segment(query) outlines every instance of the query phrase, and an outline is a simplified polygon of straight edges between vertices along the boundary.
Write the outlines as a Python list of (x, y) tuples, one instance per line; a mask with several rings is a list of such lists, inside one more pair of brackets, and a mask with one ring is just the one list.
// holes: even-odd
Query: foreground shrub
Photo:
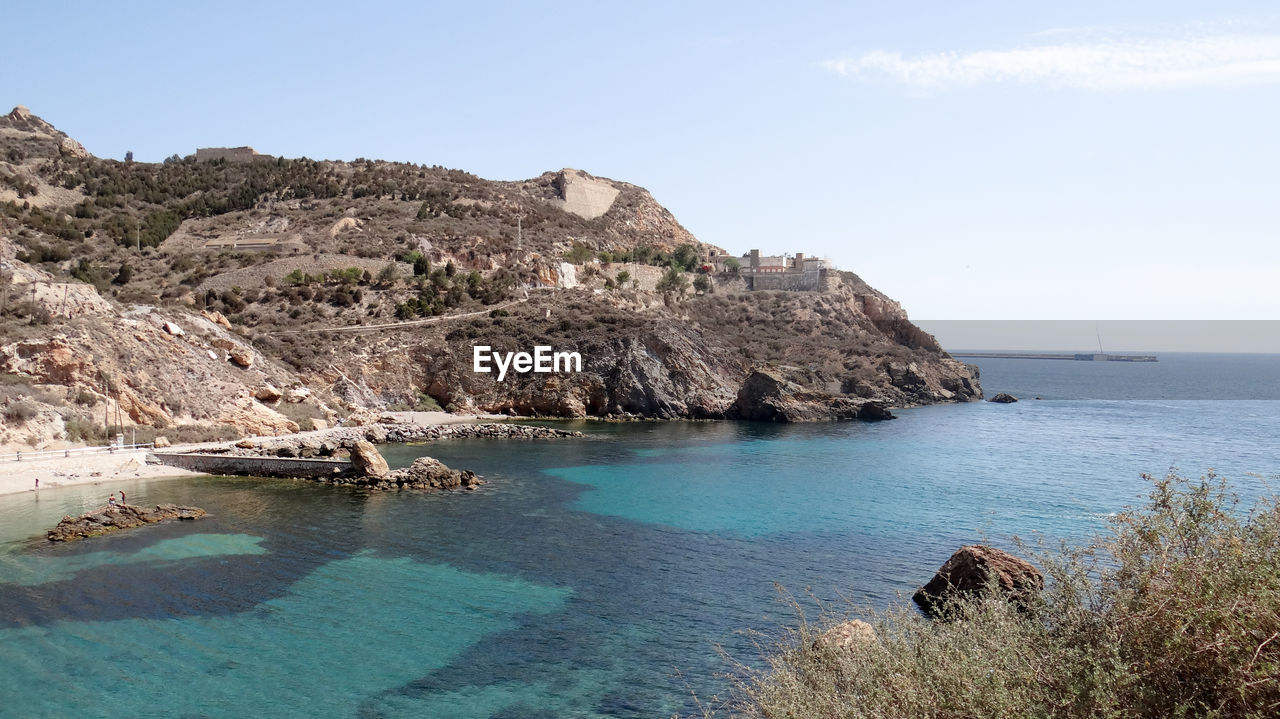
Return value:
[(1280, 513), (1274, 498), (1264, 500), (1244, 515), (1222, 481), (1212, 474), (1196, 482), (1172, 474), (1160, 480), (1144, 477), (1154, 485), (1147, 505), (1112, 518), (1109, 531), (1085, 547), (1035, 555), (1051, 582), (1039, 599), (1019, 610), (990, 593), (960, 601), (951, 622), (932, 622), (907, 607), (871, 614), (877, 638), (849, 647), (822, 640), (823, 633), (839, 619), (830, 615), (812, 624), (805, 620), (765, 657), (765, 668), (739, 667), (735, 695), (728, 705), (704, 709), (704, 716), (795, 717), (1280, 717)]

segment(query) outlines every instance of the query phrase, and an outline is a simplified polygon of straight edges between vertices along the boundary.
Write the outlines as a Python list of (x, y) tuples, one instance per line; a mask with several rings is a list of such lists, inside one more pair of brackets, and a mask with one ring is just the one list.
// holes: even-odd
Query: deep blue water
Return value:
[[(0, 497), (0, 717), (84, 716), (193, 717), (660, 717), (691, 710), (690, 689), (705, 697), (725, 689), (718, 646), (740, 660), (757, 656), (744, 630), (771, 631), (794, 620), (774, 583), (802, 598), (885, 606), (925, 581), (957, 546), (984, 537), (1005, 545), (1012, 535), (1081, 538), (1102, 527), (1106, 516), (1143, 495), (1140, 472), (1163, 473), (1173, 465), (1196, 477), (1211, 467), (1230, 478), (1248, 500), (1280, 482), (1280, 401), (1189, 399), (1159, 388), (1180, 384), (1196, 397), (1211, 377), (1252, 397), (1275, 397), (1275, 358), (1192, 357), (1150, 365), (982, 360), (984, 388), (1046, 399), (1007, 405), (980, 403), (903, 410), (893, 422), (781, 426), (728, 423), (654, 423), (587, 426), (588, 439), (565, 441), (455, 441), (386, 449), (393, 466), (424, 453), (482, 473), (489, 483), (474, 493), (374, 494), (291, 481), (223, 478), (135, 483), (127, 489), (134, 503), (185, 502), (205, 507), (213, 516), (198, 522), (161, 525), (63, 546), (48, 546), (38, 536), (61, 517), (101, 500), (101, 486)], [(1117, 389), (1148, 386), (1171, 396), (1141, 400), (1117, 398)]]

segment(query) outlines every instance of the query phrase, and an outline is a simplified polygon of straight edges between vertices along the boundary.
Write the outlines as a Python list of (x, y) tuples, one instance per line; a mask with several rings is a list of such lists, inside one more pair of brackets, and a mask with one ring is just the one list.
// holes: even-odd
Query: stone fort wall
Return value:
[(246, 162), (262, 156), (250, 146), (231, 148), (198, 148), (195, 155), (196, 161), (213, 161), (221, 159), (230, 162)]
[(822, 289), (824, 282), (824, 271), (814, 270), (753, 274), (747, 277), (748, 288), (752, 290), (815, 291)]

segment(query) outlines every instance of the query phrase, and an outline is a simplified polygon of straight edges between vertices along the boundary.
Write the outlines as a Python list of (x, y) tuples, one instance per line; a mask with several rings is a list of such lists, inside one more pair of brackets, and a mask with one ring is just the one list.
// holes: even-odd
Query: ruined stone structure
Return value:
[(741, 270), (748, 289), (757, 290), (817, 291), (825, 288), (827, 268), (825, 259), (808, 258), (802, 253), (797, 253), (794, 258), (771, 256), (761, 256), (759, 250), (750, 250), (748, 265)]
[(265, 156), (258, 153), (250, 146), (231, 148), (198, 148), (195, 155), (196, 161), (213, 161), (221, 159), (230, 162), (246, 162)]

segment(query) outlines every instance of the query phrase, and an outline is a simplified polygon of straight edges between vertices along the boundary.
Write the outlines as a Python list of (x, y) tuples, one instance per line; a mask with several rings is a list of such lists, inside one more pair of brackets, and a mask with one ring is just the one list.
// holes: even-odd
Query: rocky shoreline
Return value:
[(350, 485), (379, 490), (404, 489), (472, 489), (484, 483), (473, 471), (452, 469), (432, 457), (420, 457), (408, 468), (391, 470), (374, 444), (417, 442), (454, 438), (488, 438), (533, 439), (585, 437), (581, 432), (517, 424), (484, 423), (447, 425), (379, 424), (332, 429), (305, 435), (244, 439), (231, 445), (178, 454), (164, 454), (151, 460), (186, 465), (196, 462), (208, 465), (213, 457), (216, 467), (192, 467), (206, 472), (258, 476), (295, 477), (336, 485)]
[(161, 504), (150, 510), (130, 505), (118, 505), (96, 509), (76, 517), (66, 516), (52, 529), (47, 532), (47, 540), (54, 542), (66, 542), (99, 535), (118, 530), (134, 528), (167, 520), (193, 520), (206, 516), (207, 512), (203, 508), (171, 504)]
[(579, 438), (586, 436), (581, 432), (526, 425), (497, 423), (439, 425), (399, 424), (392, 425), (374, 424), (363, 426), (336, 428), (317, 434), (244, 439), (218, 453), (249, 456), (297, 457), (301, 458), (341, 456), (349, 452), (356, 442), (361, 440), (376, 444), (423, 442), (444, 439), (467, 438), (540, 439)]

